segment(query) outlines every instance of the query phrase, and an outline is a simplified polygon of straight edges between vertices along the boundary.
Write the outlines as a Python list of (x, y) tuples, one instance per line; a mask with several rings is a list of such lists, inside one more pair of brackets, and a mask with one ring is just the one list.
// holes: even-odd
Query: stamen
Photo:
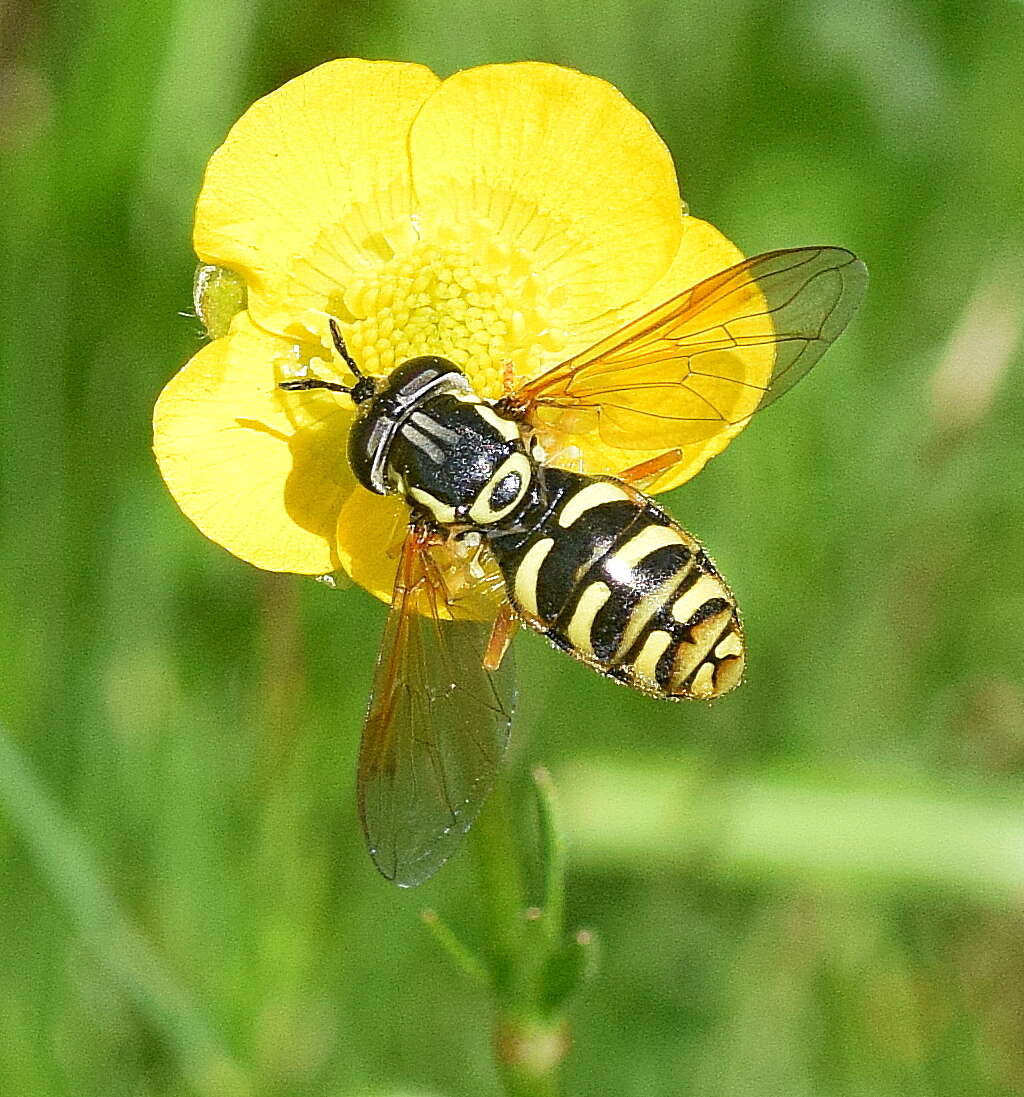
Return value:
[[(338, 319), (329, 322), (335, 347), (356, 378), (384, 376), (408, 358), (431, 354), (448, 358), (460, 366), (479, 395), (496, 400), (507, 391), (509, 378), (530, 376), (557, 360), (569, 338), (564, 289), (551, 283), (528, 240), (502, 230), (502, 225), (485, 216), (468, 213), (457, 225), (419, 215), (399, 217), (390, 228), (385, 224), (375, 236), (387, 238), (388, 248), (375, 247), (359, 229), (355, 212), (344, 221), (325, 229), (311, 253), (294, 270), (307, 292), (323, 294), (321, 308)], [(545, 227), (537, 238), (567, 240), (568, 227), (552, 222), (548, 213), (530, 208), (530, 225)], [(398, 206), (385, 194), (372, 203), (378, 219), (380, 209)], [(502, 209), (498, 196), (485, 208)]]

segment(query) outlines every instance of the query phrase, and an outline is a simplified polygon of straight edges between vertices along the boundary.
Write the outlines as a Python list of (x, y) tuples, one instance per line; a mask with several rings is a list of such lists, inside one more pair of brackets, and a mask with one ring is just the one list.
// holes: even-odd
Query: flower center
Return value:
[[(318, 290), (327, 297), (322, 307), (341, 322), (347, 346), (362, 370), (372, 375), (384, 375), (409, 358), (434, 354), (450, 359), (463, 370), (474, 389), (484, 398), (499, 399), (518, 378), (533, 376), (557, 358), (568, 342), (565, 310), (567, 291), (547, 278), (530, 249), (506, 237), (485, 217), (469, 215), (456, 224), (432, 221), (414, 213), (370, 234), (354, 232), (354, 223), (368, 223), (364, 209), (358, 209), (323, 233), (315, 245)], [(303, 279), (306, 290), (314, 289), (308, 272)]]

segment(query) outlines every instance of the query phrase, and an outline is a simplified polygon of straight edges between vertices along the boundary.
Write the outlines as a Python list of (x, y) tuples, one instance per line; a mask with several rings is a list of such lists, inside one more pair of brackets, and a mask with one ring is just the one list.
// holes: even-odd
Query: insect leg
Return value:
[(483, 660), (483, 667), (487, 670), (493, 672), (498, 670), (511, 641), (519, 627), (520, 621), (510, 603), (504, 601), (494, 622)]
[(508, 401), (513, 400), (516, 390), (516, 382), (514, 362), (510, 359), (508, 359), (502, 363), (502, 374), (503, 398)]
[(312, 377), (304, 377), (292, 380), (280, 382), (277, 387), (286, 391), (305, 391), (317, 389), (323, 389), (347, 394), (351, 394), (350, 387)]
[(681, 457), (681, 450), (673, 449), (631, 467), (621, 472), (618, 478), (627, 484), (643, 489), (654, 482), (656, 478), (666, 471), (679, 461)]

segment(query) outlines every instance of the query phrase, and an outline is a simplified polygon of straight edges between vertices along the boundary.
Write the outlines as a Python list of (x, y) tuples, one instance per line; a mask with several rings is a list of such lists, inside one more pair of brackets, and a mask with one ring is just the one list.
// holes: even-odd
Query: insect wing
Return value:
[(851, 253), (840, 248), (820, 247), (771, 252), (753, 257), (698, 284), (523, 387), (516, 399), (535, 423), (567, 438), (592, 431), (608, 446), (627, 451), (665, 449), (701, 442), (743, 421), (788, 391), (807, 373), (847, 325), (862, 300), (867, 280), (866, 266)]
[(475, 819), (491, 787), (508, 742), (515, 697), (514, 665), (509, 652), (495, 671), (483, 665), (491, 633), (491, 621), (445, 619), (452, 610), (442, 577), (424, 532), (413, 525), (406, 538), (400, 558), (392, 606), (387, 621), (360, 748), (358, 771), (359, 811), (369, 851), (381, 874), (401, 886), (415, 886), (430, 877), (452, 854)]

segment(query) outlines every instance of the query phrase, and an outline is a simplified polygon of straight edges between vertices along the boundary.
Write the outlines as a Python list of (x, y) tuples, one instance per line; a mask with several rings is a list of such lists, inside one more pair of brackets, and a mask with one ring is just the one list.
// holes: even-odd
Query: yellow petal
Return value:
[[(355, 582), (383, 601), (391, 602), (397, 566), (410, 521), (410, 508), (397, 496), (380, 496), (358, 487), (345, 503), (339, 515), (337, 540), (338, 552), (342, 565)], [(413, 603), (421, 613), (427, 614), (432, 601), (442, 616), (487, 621), (493, 620), (504, 598), (504, 583), (490, 553), (472, 548), (467, 543), (452, 540), (437, 546), (432, 550), (445, 593), (432, 599), (423, 598)]]
[(399, 557), (409, 524), (410, 508), (397, 496), (379, 496), (357, 485), (340, 510), (337, 526), (337, 548), (340, 564), (355, 582), (383, 601), (391, 602)]
[(346, 59), (329, 62), (296, 78), (252, 105), (232, 129), (209, 163), (197, 207), (193, 245), (202, 260), (239, 271), (248, 281), (254, 315), (259, 315), (260, 296), (280, 294), (293, 257), (307, 249), (324, 228), (356, 205), (373, 209), (382, 202), (389, 207), (397, 194), (408, 194), (409, 167), (406, 140), (412, 118), (440, 82), (427, 68), (411, 64)]
[(744, 256), (740, 249), (710, 223), (692, 216), (686, 216), (683, 220), (682, 234), (678, 248), (667, 270), (632, 311), (632, 316), (640, 315), (706, 279), (742, 261)]
[[(689, 216), (684, 219), (683, 236), (678, 250), (667, 272), (648, 293), (632, 315), (640, 315), (706, 279), (742, 261), (744, 254), (717, 229), (708, 222)], [(710, 459), (723, 451), (747, 423), (743, 421), (725, 427), (712, 437), (685, 447), (682, 461), (648, 487), (649, 492), (658, 493), (673, 489), (696, 475)], [(754, 374), (746, 379), (753, 385), (763, 385), (770, 375), (774, 357), (770, 348), (765, 348), (763, 355), (756, 357), (750, 350), (745, 358), (755, 366)], [(755, 410), (760, 397), (756, 389), (751, 387), (750, 411)]]
[(664, 274), (677, 251), (682, 231), (681, 205), (671, 155), (646, 118), (609, 83), (571, 70), (533, 62), (480, 67), (453, 75), (424, 104), (411, 129), (410, 142), (414, 186), (424, 224), (477, 222), (497, 239), (516, 246), (557, 303), (561, 321), (576, 330), (608, 310), (639, 298)]
[[(595, 475), (617, 475), (660, 457), (671, 447), (681, 448), (681, 460), (664, 473), (640, 484), (650, 494), (670, 490), (697, 474), (710, 458), (721, 452), (746, 424), (742, 417), (756, 410), (760, 397), (760, 390), (770, 375), (774, 359), (772, 347), (746, 349), (741, 359), (729, 353), (719, 366), (724, 375), (733, 377), (740, 364), (746, 372), (740, 380), (751, 383), (748, 390), (732, 383), (720, 393), (704, 392), (720, 407), (729, 409), (730, 417), (738, 421), (722, 427), (716, 434), (685, 445), (680, 439), (685, 432), (666, 429), (666, 434), (675, 436), (671, 441), (651, 439), (650, 448), (643, 448), (644, 433), (630, 434), (631, 447), (623, 450), (608, 440), (615, 418), (607, 412), (599, 430), (593, 411), (583, 408), (547, 416), (539, 436), (554, 464)], [(608, 334), (612, 334), (627, 322), (643, 315), (702, 281), (742, 261), (742, 253), (713, 226), (696, 218), (686, 217), (682, 242), (669, 270), (640, 302), (621, 312)], [(690, 383), (695, 390), (703, 391), (715, 384), (711, 379)], [(656, 363), (649, 366), (649, 381), (658, 380), (661, 367)], [(709, 327), (725, 318), (701, 314)], [(641, 380), (636, 366), (627, 375), (634, 385)], [(618, 412), (629, 405), (625, 392), (619, 397)], [(630, 429), (630, 415), (620, 414), (623, 430)], [(770, 321), (762, 318), (756, 321), (770, 332)], [(733, 300), (724, 306), (731, 311), (737, 306)], [(637, 394), (643, 396), (641, 384)]]
[(296, 368), (293, 348), (282, 340), (262, 333), (243, 312), (236, 318), (229, 335), (205, 346), (169, 383), (158, 400), (154, 415), (154, 447), (161, 472), (178, 505), (206, 536), (248, 562), (268, 570), (318, 574), (336, 570), (342, 563), (335, 546), (338, 513), (356, 486), (345, 452), (353, 412), (336, 397), (323, 392), (287, 393), (277, 390), (276, 381)]

